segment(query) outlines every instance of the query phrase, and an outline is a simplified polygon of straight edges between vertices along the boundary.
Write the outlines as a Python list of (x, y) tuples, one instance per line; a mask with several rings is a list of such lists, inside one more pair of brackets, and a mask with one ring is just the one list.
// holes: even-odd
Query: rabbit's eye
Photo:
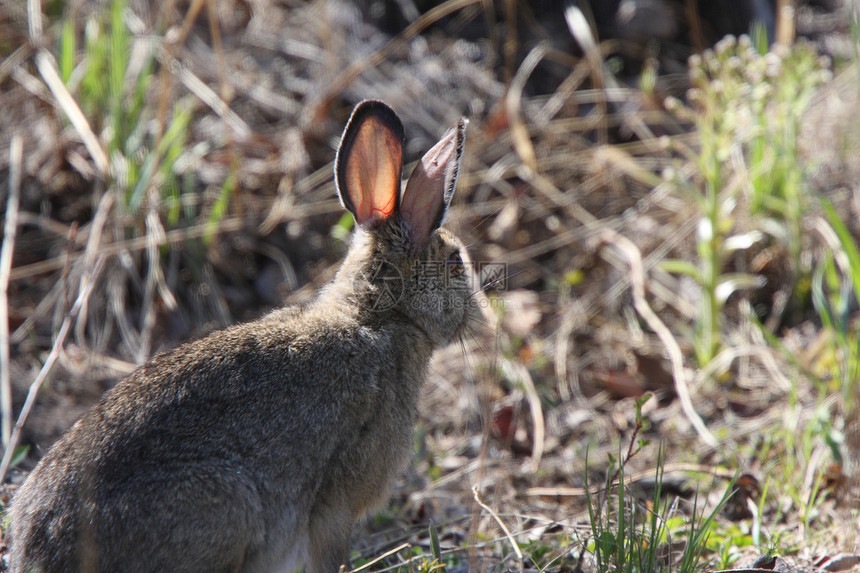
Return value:
[(458, 250), (450, 254), (447, 260), (447, 264), (451, 270), (452, 274), (457, 275), (461, 274), (464, 270), (464, 265), (462, 257)]

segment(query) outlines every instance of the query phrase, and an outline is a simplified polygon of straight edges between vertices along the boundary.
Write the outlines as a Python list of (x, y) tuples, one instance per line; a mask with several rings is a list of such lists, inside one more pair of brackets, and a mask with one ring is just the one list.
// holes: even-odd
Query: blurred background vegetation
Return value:
[(424, 394), (414, 460), (389, 505), (371, 518), (355, 542), (354, 566), (411, 570), (687, 571), (739, 567), (857, 569), (841, 552), (858, 553), (860, 429), (860, 222), (860, 7), (852, 0), (537, 0), (360, 0), (170, 0), (154, 4), (141, 0), (13, 1), (0, 5), (0, 203), (5, 207), (0, 276), (0, 368), (4, 445), (20, 419), (3, 503), (44, 450), (106, 390), (154, 353), (282, 304), (306, 303), (332, 275), (352, 229), (333, 192), (332, 162), (340, 133), (353, 105), (364, 98), (384, 99), (402, 116), (407, 130), (407, 168), (462, 114), (471, 118), (462, 173), (448, 225), (468, 243), (475, 261), (504, 265), (504, 280), (485, 280), (499, 328), (438, 353)]

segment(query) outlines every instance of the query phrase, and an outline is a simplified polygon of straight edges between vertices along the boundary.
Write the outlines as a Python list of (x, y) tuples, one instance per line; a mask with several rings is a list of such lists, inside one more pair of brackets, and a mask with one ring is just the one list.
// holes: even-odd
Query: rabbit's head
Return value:
[(404, 131), (398, 116), (383, 102), (365, 100), (355, 108), (345, 129), (335, 163), (336, 184), (341, 202), (354, 216), (357, 227), (352, 246), (334, 284), (368, 322), (403, 321), (423, 331), (436, 347), (450, 342), (475, 312), (473, 295), (479, 290), (464, 245), (450, 232), (441, 228), (455, 187), (462, 151), (467, 120), (462, 119), (419, 161), (401, 194), (401, 179)]

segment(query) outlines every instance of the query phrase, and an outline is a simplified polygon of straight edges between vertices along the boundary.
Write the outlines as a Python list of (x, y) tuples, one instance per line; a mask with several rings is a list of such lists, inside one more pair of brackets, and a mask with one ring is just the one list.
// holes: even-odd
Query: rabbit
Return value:
[(11, 502), (11, 570), (15, 573), (123, 572), (241, 573), (280, 572), (334, 573), (348, 563), (351, 533), (357, 520), (386, 499), (392, 483), (410, 457), (419, 394), (433, 351), (461, 335), (474, 312), (473, 295), (478, 291), (463, 243), (441, 226), (452, 197), (462, 154), (467, 120), (463, 119), (422, 157), (401, 194), (404, 129), (394, 110), (378, 100), (358, 103), (344, 130), (335, 163), (336, 188), (342, 205), (354, 216), (356, 226), (348, 252), (334, 278), (309, 306), (278, 309), (255, 321), (226, 328), (156, 356), (115, 386), (51, 448), (19, 489)]

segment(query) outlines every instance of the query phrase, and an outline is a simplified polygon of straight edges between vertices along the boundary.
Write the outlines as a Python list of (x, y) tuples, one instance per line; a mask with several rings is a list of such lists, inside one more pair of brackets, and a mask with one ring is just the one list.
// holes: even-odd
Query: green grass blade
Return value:
[(826, 199), (822, 198), (821, 201), (823, 209), (827, 218), (840, 240), (840, 244), (848, 259), (850, 267), (851, 277), (854, 287), (854, 293), (859, 304), (860, 302), (860, 252), (854, 239), (850, 232), (838, 215), (832, 204)]
[(667, 259), (659, 263), (659, 267), (663, 270), (670, 273), (690, 276), (700, 284), (703, 282), (703, 277), (699, 268), (692, 262), (676, 259)]
[(77, 48), (75, 19), (71, 14), (67, 14), (63, 21), (60, 37), (59, 58), (58, 58), (61, 77), (64, 83), (68, 82), (74, 69)]
[(123, 90), (126, 72), (129, 63), (128, 34), (123, 18), (125, 4), (124, 0), (113, 0), (111, 4), (110, 21), (110, 47), (108, 75), (110, 122), (113, 128), (112, 149), (121, 149), (127, 129), (123, 114)]
[(434, 524), (431, 520), (428, 527), (429, 531), (430, 544), (431, 552), (434, 558), (441, 563), (442, 556), (441, 553), (441, 548), (438, 533)]
[(224, 182), (221, 192), (213, 207), (208, 221), (204, 239), (205, 244), (210, 244), (218, 228), (218, 224), (227, 212), (227, 207), (230, 199), (238, 183), (235, 171), (231, 170)]

